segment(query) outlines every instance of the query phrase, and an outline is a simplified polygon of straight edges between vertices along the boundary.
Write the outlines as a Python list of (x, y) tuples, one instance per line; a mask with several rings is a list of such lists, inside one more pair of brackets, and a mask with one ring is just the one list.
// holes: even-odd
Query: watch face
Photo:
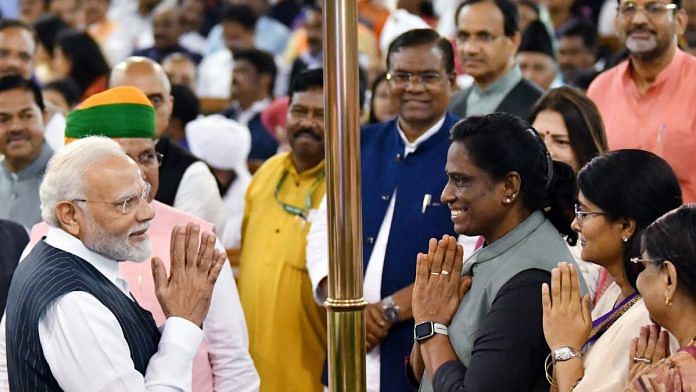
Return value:
[(430, 337), (434, 334), (432, 322), (424, 322), (415, 326), (414, 335), (415, 339), (418, 340), (424, 339)]
[(564, 361), (570, 359), (573, 355), (573, 354), (570, 348), (566, 347), (562, 347), (560, 348), (554, 352), (554, 356), (556, 360)]

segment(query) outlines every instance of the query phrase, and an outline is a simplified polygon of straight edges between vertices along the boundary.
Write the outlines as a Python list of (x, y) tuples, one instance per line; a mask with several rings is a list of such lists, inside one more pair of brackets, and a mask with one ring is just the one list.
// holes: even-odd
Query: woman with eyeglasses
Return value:
[(577, 238), (570, 227), (573, 216), (572, 206), (577, 193), (575, 176), (569, 166), (553, 161), (537, 133), (519, 118), (503, 113), (481, 116), (471, 116), (453, 126), (446, 166), (448, 180), (440, 199), (449, 206), (455, 232), (470, 236), (483, 236), (487, 244), (462, 263), (463, 250), (450, 235), (439, 241), (431, 238), (427, 254), (418, 255), (413, 297), (414, 335), (415, 341), (411, 356), (413, 374), (420, 382), (420, 391), (549, 391), (542, 364), (548, 352), (543, 336), (540, 285), (550, 280), (550, 271), (561, 260), (573, 260), (562, 234), (572, 240)]
[(687, 204), (664, 215), (644, 230), (641, 243), (641, 257), (633, 259), (644, 267), (637, 280), (637, 287), (643, 298), (651, 319), (675, 336), (680, 349), (671, 356), (664, 345), (665, 335), (656, 325), (646, 326), (641, 330), (640, 336), (635, 339), (630, 353), (631, 367), (629, 374), (631, 381), (629, 391), (688, 391), (696, 389), (696, 204)]
[(682, 204), (681, 192), (676, 176), (668, 164), (655, 154), (640, 150), (617, 150), (592, 159), (578, 174), (579, 198), (572, 227), (579, 233), (582, 250), (582, 259), (598, 264), (607, 269), (614, 281), (605, 292), (591, 312), (589, 296), (582, 297), (577, 287), (578, 273), (574, 266), (562, 263), (552, 271), (551, 285), (543, 284), (542, 289), (543, 319), (544, 334), (551, 352), (546, 364), (547, 372), (553, 391), (619, 391), (625, 388), (627, 383), (631, 342), (643, 325), (650, 324), (650, 319), (643, 300), (636, 290), (636, 279), (643, 266), (630, 262), (631, 258), (640, 256), (640, 236), (644, 229), (663, 214)]

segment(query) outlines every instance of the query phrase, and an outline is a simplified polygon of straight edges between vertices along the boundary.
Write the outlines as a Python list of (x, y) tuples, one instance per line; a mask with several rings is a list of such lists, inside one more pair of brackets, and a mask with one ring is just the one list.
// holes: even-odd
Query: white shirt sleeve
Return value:
[(321, 292), (319, 285), (322, 280), (328, 277), (329, 260), (328, 241), (328, 223), (327, 200), (325, 195), (317, 210), (310, 214), (309, 219), (311, 223), (310, 231), (307, 236), (306, 257), (306, 264), (313, 290), (315, 301), (322, 307), (326, 299)]
[(226, 211), (214, 176), (204, 162), (199, 161), (190, 165), (184, 173), (176, 194), (173, 207), (211, 223), (215, 226), (216, 233), (220, 236), (224, 233), (224, 228), (226, 220)]
[(7, 369), (6, 342), (5, 335), (6, 326), (5, 328), (5, 314), (3, 313), (2, 319), (0, 322), (0, 392), (9, 392), (9, 383)]
[[(244, 316), (236, 286), (229, 263), (225, 262), (214, 288), (209, 311), (203, 325), (209, 356), (210, 362), (214, 377), (214, 386), (216, 391), (237, 391), (244, 392), (258, 391), (260, 384), (260, 380), (248, 350), (248, 333)], [(218, 240), (217, 245), (218, 249), (224, 250)]]
[(56, 380), (64, 391), (190, 391), (192, 387), (192, 373), (193, 359), (203, 338), (203, 331), (187, 320), (175, 317), (168, 318), (164, 325), (157, 351), (150, 360), (144, 377), (134, 367), (129, 348), (121, 328), (114, 314), (93, 296), (85, 292), (71, 292), (55, 300), (47, 309), (39, 321), (39, 336), (44, 355)]

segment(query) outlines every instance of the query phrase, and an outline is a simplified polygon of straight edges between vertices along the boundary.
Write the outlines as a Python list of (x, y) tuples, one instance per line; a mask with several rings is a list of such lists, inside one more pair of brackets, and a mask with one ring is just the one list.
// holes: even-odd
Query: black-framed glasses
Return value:
[(656, 19), (663, 16), (666, 12), (676, 10), (678, 5), (671, 3), (667, 4), (657, 1), (650, 2), (644, 5), (645, 6), (638, 5), (634, 2), (630, 1), (620, 5), (617, 8), (618, 13), (622, 18), (631, 19), (635, 16), (638, 11), (643, 11), (648, 18), (652, 19)]
[(389, 72), (386, 74), (386, 79), (396, 85), (401, 86), (407, 85), (409, 82), (418, 83), (425, 85), (433, 85), (441, 81), (446, 74), (438, 71), (413, 72), (397, 71)]
[(119, 207), (120, 210), (123, 215), (128, 215), (132, 213), (137, 207), (141, 199), (145, 200), (147, 202), (151, 189), (151, 185), (147, 182), (146, 182), (140, 194), (131, 196), (121, 201), (104, 201), (81, 199), (75, 199), (71, 200), (72, 202), (95, 203), (100, 203), (111, 204), (115, 207)]
[(163, 161), (164, 155), (161, 153), (154, 151), (148, 151), (141, 154), (136, 160), (140, 164), (146, 167), (152, 168), (156, 167), (160, 167)]
[(579, 225), (583, 224), (585, 219), (589, 216), (593, 216), (606, 215), (606, 213), (605, 212), (597, 211), (583, 211), (581, 206), (580, 205), (576, 203), (574, 207), (574, 209), (575, 217)]

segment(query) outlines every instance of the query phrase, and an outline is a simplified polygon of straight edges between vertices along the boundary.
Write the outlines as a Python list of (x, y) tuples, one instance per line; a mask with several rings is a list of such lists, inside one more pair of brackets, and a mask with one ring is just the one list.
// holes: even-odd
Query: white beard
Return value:
[(89, 249), (104, 256), (117, 261), (126, 261), (143, 262), (147, 260), (151, 253), (151, 242), (149, 236), (144, 240), (133, 243), (130, 241), (129, 234), (149, 228), (149, 223), (140, 224), (130, 230), (126, 233), (117, 237), (107, 232), (88, 215), (86, 215), (87, 230), (83, 243)]

